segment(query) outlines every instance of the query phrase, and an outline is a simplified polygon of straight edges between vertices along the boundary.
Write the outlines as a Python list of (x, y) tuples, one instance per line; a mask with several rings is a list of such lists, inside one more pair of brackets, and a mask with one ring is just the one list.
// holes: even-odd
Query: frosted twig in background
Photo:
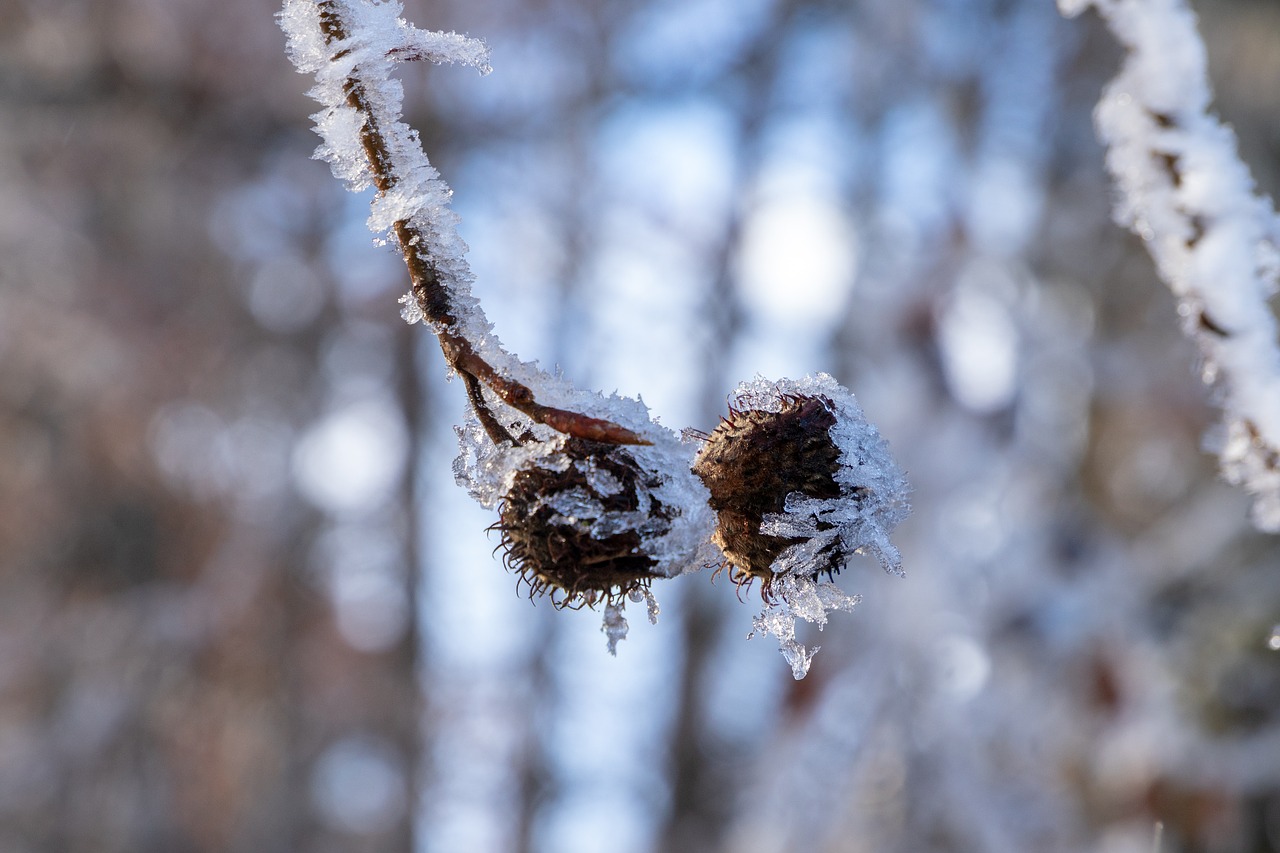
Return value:
[(1095, 5), (1128, 53), (1120, 72), (1107, 88), (1094, 116), (1098, 132), (1108, 149), (1106, 163), (1121, 193), (1115, 212), (1117, 220), (1142, 238), (1162, 278), (1177, 297), (1184, 332), (1197, 343), (1203, 359), (1203, 378), (1216, 388), (1225, 419), (1210, 443), (1219, 454), (1224, 477), (1254, 496), (1253, 521), (1261, 530), (1280, 532), (1280, 355), (1276, 319), (1268, 304), (1280, 275), (1280, 223), (1270, 200), (1257, 195), (1251, 175), (1238, 156), (1234, 133), (1207, 111), (1213, 95), (1206, 73), (1206, 56), (1194, 15), (1183, 0), (1059, 0), (1060, 11), (1069, 16)]

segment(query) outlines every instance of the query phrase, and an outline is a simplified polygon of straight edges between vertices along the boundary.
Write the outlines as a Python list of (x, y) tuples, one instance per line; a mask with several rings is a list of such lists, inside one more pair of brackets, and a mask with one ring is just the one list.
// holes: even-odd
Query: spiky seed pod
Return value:
[(663, 576), (656, 570), (658, 561), (646, 549), (646, 542), (667, 534), (677, 511), (657, 500), (651, 492), (660, 484), (654, 475), (645, 471), (625, 447), (569, 437), (558, 452), (539, 458), (517, 471), (499, 506), (500, 521), (493, 527), (501, 532), (505, 564), (528, 584), (531, 597), (548, 593), (558, 606), (589, 606), (601, 601), (616, 605), (631, 593), (647, 587), (654, 577)]
[[(839, 498), (842, 488), (835, 478), (840, 465), (840, 451), (829, 432), (837, 421), (831, 400), (822, 396), (783, 395), (778, 412), (761, 409), (732, 410), (710, 434), (692, 469), (710, 491), (710, 507), (717, 512), (718, 524), (713, 538), (728, 560), (732, 579), (741, 587), (759, 577), (766, 597), (770, 594), (774, 562), (787, 547), (801, 543), (803, 539), (762, 534), (761, 525), (766, 515), (784, 513), (787, 497), (795, 493), (814, 499)], [(847, 555), (835, 536), (829, 546), (814, 555), (812, 578), (823, 572), (829, 576), (841, 570)], [(820, 522), (818, 530), (834, 527)]]

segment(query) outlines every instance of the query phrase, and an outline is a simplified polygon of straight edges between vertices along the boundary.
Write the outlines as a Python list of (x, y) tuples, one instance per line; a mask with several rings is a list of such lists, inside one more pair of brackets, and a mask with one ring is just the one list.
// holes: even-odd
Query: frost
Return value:
[(409, 292), (399, 298), (398, 302), (403, 306), (401, 310), (401, 315), (405, 322), (411, 325), (425, 321), (425, 317), (412, 292)]
[[(637, 492), (638, 509), (632, 511), (606, 513), (596, 500), (583, 500), (587, 494), (562, 494), (553, 498), (553, 508), (564, 515), (592, 520), (591, 534), (600, 539), (631, 528), (640, 532), (645, 552), (657, 561), (656, 573), (669, 577), (699, 569), (707, 563), (712, 516), (707, 506), (707, 490), (690, 471), (693, 447), (680, 441), (674, 433), (639, 417), (648, 413), (638, 401), (612, 398), (611, 405), (587, 410), (637, 430), (653, 444), (626, 448), (650, 484)], [(454, 463), (455, 478), (480, 504), (493, 509), (510, 489), (518, 471), (534, 465), (559, 470), (576, 463), (601, 496), (616, 494), (623, 486), (613, 475), (585, 463), (572, 461), (563, 453), (564, 437), (527, 419), (515, 420), (516, 432), (528, 430), (540, 438), (522, 445), (494, 445), (473, 413), (469, 413), (466, 424), (458, 429), (460, 452)], [(664, 533), (648, 511), (654, 500), (675, 513)]]
[(794, 638), (796, 618), (824, 627), (829, 611), (850, 610), (861, 598), (844, 593), (832, 583), (818, 583), (814, 566), (823, 565), (824, 557), (838, 543), (844, 553), (864, 553), (875, 557), (886, 571), (903, 576), (900, 553), (890, 540), (890, 534), (909, 513), (909, 484), (874, 426), (867, 421), (854, 396), (825, 372), (799, 380), (770, 381), (762, 378), (738, 386), (731, 400), (733, 409), (779, 412), (788, 397), (822, 397), (837, 419), (829, 434), (839, 450), (839, 467), (834, 478), (840, 486), (840, 497), (820, 499), (794, 492), (786, 497), (783, 512), (764, 516), (760, 529), (763, 534), (803, 540), (783, 550), (772, 564), (771, 603), (754, 620), (754, 633), (775, 635), (796, 679), (803, 679), (818, 648), (808, 650)]
[(563, 520), (572, 523), (582, 519), (597, 519), (605, 514), (604, 508), (586, 489), (572, 489), (554, 494), (547, 503)]
[(1247, 421), (1235, 420), (1226, 424), (1226, 440), (1218, 450), (1224, 478), (1231, 484), (1242, 486), (1256, 497), (1251, 513), (1254, 523), (1259, 529), (1273, 532), (1280, 531), (1280, 462), (1275, 451), (1263, 445), (1258, 434)]
[(1256, 195), (1252, 178), (1237, 154), (1234, 133), (1208, 111), (1212, 96), (1206, 72), (1205, 50), (1196, 28), (1195, 16), (1183, 0), (1092, 0), (1059, 0), (1064, 15), (1094, 5), (1129, 52), (1120, 73), (1108, 86), (1094, 116), (1099, 135), (1107, 147), (1106, 164), (1120, 192), (1115, 218), (1143, 239), (1160, 275), (1177, 298), (1185, 334), (1196, 342), (1203, 359), (1202, 378), (1217, 387), (1216, 399), (1225, 414), (1216, 445), (1224, 478), (1254, 495), (1253, 521), (1261, 530), (1280, 531), (1280, 352), (1276, 321), (1267, 302), (1276, 291), (1280, 262), (1280, 222), (1269, 199)]
[(452, 32), (424, 31), (406, 25), (400, 34), (402, 42), (387, 53), (390, 57), (399, 61), (427, 60), (437, 63), (459, 64), (475, 68), (482, 74), (488, 75), (492, 70), (489, 51), (484, 42)]
[[(448, 296), (458, 331), (483, 352), (501, 352), (504, 362), (514, 361), (492, 337), (490, 327), (469, 290), (474, 277), (465, 259), (467, 247), (456, 232), (457, 217), (449, 207), (452, 192), (423, 153), (417, 134), (401, 120), (404, 93), (401, 83), (389, 76), (396, 59), (418, 59), (465, 64), (488, 71), (488, 52), (483, 43), (457, 34), (420, 31), (402, 19), (400, 2), (359, 2), (355, 0), (287, 0), (278, 18), (288, 37), (287, 53), (299, 72), (315, 75), (316, 85), (307, 93), (324, 107), (312, 116), (322, 141), (314, 156), (328, 162), (334, 174), (353, 191), (362, 191), (377, 183), (379, 191), (372, 203), (368, 226), (383, 242), (394, 242), (396, 226), (406, 223), (414, 235), (403, 248), (426, 260)], [(385, 150), (386, 174), (377, 179), (370, 167), (365, 144), (367, 132), (374, 132)], [(327, 43), (320, 9), (336, 15), (349, 31), (345, 38)], [(416, 323), (425, 319), (410, 294), (401, 313), (407, 322)], [(362, 110), (352, 104), (360, 99)]]
[(623, 488), (623, 484), (611, 473), (598, 467), (593, 460), (586, 460), (575, 463), (584, 474), (592, 488), (600, 495), (606, 497), (618, 494)]
[[(365, 43), (379, 51), (379, 56), (398, 61), (428, 60), (437, 63), (461, 64), (475, 68), (485, 75), (491, 71), (488, 48), (482, 41), (455, 33), (420, 30), (399, 17), (404, 7), (398, 2), (353, 2), (349, 0), (330, 0), (326, 5), (337, 10), (354, 31), (348, 40), (350, 46)], [(310, 74), (320, 72), (342, 52), (328, 43), (318, 21), (320, 5), (315, 0), (287, 0), (278, 18), (288, 37), (287, 54), (300, 72)]]
[(816, 645), (811, 651), (795, 639), (796, 620), (801, 619), (817, 625), (820, 630), (826, 625), (828, 613), (835, 611), (851, 611), (861, 600), (860, 596), (846, 594), (832, 583), (816, 581), (809, 576), (789, 574), (778, 575), (774, 582), (775, 603), (767, 604), (763, 612), (753, 618), (753, 631), (747, 636), (752, 639), (757, 633), (778, 637), (780, 650), (790, 666), (795, 680), (802, 680), (806, 675), (814, 657), (821, 647)]
[(629, 628), (628, 622), (623, 614), (624, 604), (610, 604), (605, 607), (603, 619), (602, 630), (607, 635), (607, 649), (610, 655), (616, 656), (618, 642), (626, 638)]

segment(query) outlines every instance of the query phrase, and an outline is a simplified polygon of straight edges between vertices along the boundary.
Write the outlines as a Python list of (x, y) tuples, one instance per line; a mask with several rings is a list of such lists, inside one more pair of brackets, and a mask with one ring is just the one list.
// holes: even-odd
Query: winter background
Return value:
[[(704, 572), (657, 585), (659, 624), (638, 619), (612, 659), (595, 612), (560, 612), (520, 597), (484, 529), (495, 520), (452, 482), (463, 396), (428, 333), (399, 319), (404, 264), (367, 232), (368, 198), (347, 194), (312, 153), (310, 81), (292, 72), (269, 0), (0, 0), (0, 850), (11, 851), (1081, 851), (1280, 851), (1280, 548), (1250, 523), (1250, 496), (1222, 481), (1211, 452), (1225, 390), (1202, 385), (1207, 365), (1143, 242), (1112, 221), (1117, 200), (1091, 114), (1125, 53), (1094, 11), (1069, 20), (1042, 0), (409, 0), (404, 15), (422, 28), (464, 31), (490, 43), (495, 71), (405, 66), (406, 115), (451, 187), (482, 304), (506, 345), (585, 386), (642, 398), (667, 427), (713, 427), (738, 381), (828, 371), (853, 391), (912, 479), (914, 513), (898, 531), (907, 578), (856, 561), (837, 580), (863, 603), (831, 618), (808, 678), (796, 682), (771, 639), (745, 639), (759, 605)], [(1215, 98), (1262, 193), (1280, 193), (1280, 7), (1272, 0), (1197, 0)], [(1213, 183), (1201, 201), (1225, 210), (1240, 200), (1239, 186)], [(1170, 50), (1149, 79), (1180, 79), (1187, 54)]]

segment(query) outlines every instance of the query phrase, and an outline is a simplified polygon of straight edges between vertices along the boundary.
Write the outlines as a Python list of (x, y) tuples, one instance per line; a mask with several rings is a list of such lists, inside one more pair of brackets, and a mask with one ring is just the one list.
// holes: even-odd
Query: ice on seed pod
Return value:
[(649, 590), (652, 579), (672, 577), (710, 565), (712, 514), (707, 505), (707, 490), (689, 468), (696, 448), (652, 419), (642, 401), (584, 393), (528, 365), (513, 365), (510, 373), (549, 405), (612, 421), (644, 437), (645, 445), (617, 445), (565, 435), (488, 399), (502, 426), (517, 440), (495, 441), (473, 408), (458, 431), (460, 452), (454, 463), (455, 479), (482, 505), (496, 509), (504, 561), (533, 595), (547, 594), (556, 605), (573, 607), (602, 605), (611, 650), (626, 633), (627, 623), (622, 613), (628, 600), (645, 603), (650, 622), (657, 618), (658, 606)]
[(900, 556), (888, 536), (909, 511), (907, 483), (874, 426), (867, 422), (852, 395), (825, 374), (796, 381), (743, 383), (734, 393), (729, 414), (711, 434), (692, 467), (711, 493), (710, 506), (717, 514), (716, 540), (739, 583), (760, 579), (767, 595), (777, 574), (833, 577), (853, 553), (872, 553), (889, 572), (901, 573)]
[(513, 474), (499, 505), (501, 544), (506, 564), (527, 583), (533, 596), (548, 592), (559, 604), (577, 605), (604, 602), (619, 615), (627, 597), (635, 594), (645, 601), (650, 580), (672, 573), (670, 558), (661, 548), (684, 509), (663, 500), (664, 473), (647, 469), (637, 457), (637, 449), (562, 436), (554, 441), (554, 450), (529, 457)]
[(823, 625), (830, 610), (851, 608), (856, 600), (818, 577), (832, 578), (855, 553), (874, 555), (885, 570), (901, 575), (901, 558), (889, 535), (909, 512), (908, 485), (875, 427), (867, 422), (853, 395), (824, 373), (800, 380), (757, 380), (739, 385), (731, 399), (729, 415), (710, 433), (692, 468), (710, 492), (710, 505), (718, 517), (713, 541), (719, 546), (732, 579), (741, 587), (759, 579), (767, 609), (756, 622), (757, 631), (777, 635), (798, 679), (804, 675), (813, 656), (794, 640), (795, 618)]

